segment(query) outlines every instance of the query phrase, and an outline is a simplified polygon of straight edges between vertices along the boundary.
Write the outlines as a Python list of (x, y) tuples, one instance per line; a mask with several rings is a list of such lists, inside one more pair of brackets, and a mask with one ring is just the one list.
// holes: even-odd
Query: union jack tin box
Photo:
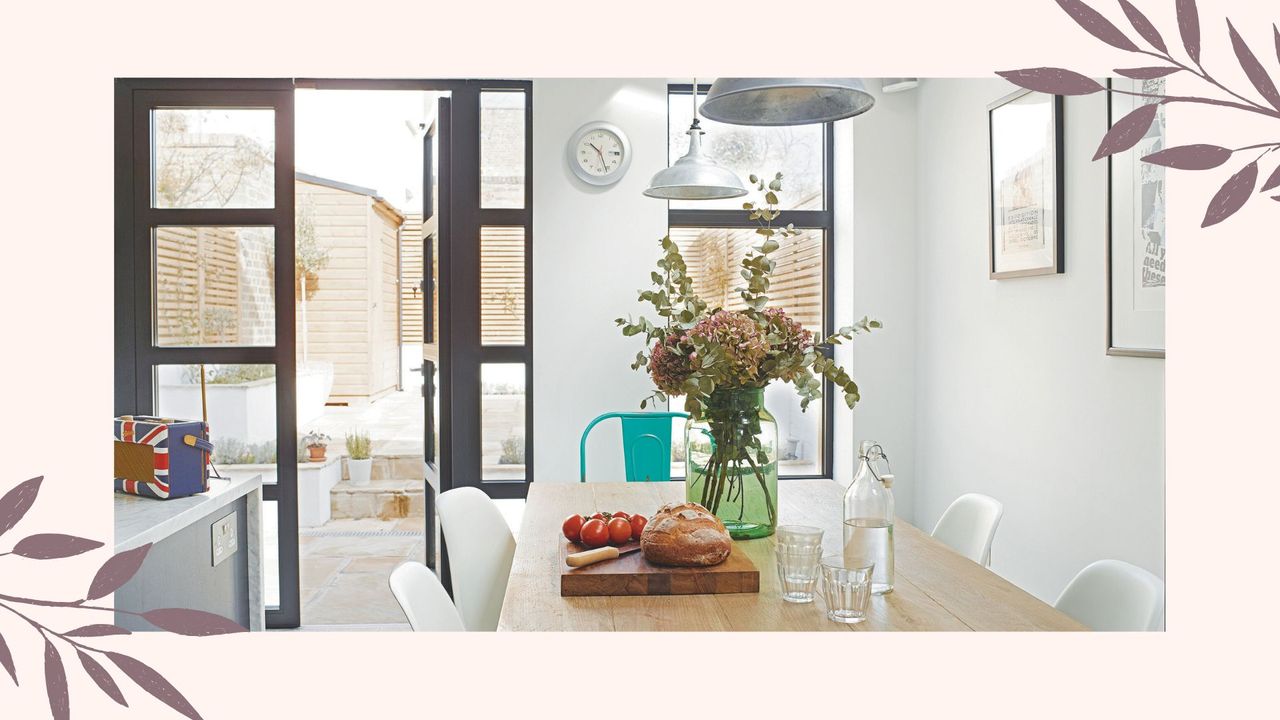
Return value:
[(115, 489), (121, 492), (160, 499), (180, 498), (207, 491), (209, 487), (208, 482), (209, 455), (213, 448), (208, 439), (208, 425), (199, 421), (183, 421), (141, 416), (122, 416), (114, 419), (114, 461)]

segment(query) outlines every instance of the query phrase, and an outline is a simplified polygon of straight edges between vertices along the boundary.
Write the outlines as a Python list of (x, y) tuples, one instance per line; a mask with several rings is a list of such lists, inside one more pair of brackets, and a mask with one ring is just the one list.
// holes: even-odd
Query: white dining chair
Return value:
[(957, 498), (944, 512), (932, 532), (932, 537), (944, 543), (962, 555), (984, 566), (990, 566), (991, 545), (1003, 513), (1003, 504), (988, 496), (969, 492)]
[(448, 594), (433, 571), (420, 562), (404, 562), (393, 570), (388, 581), (393, 594), (406, 616), (413, 630), (417, 632), (461, 631), (465, 630), (462, 620)]
[(1055, 607), (1091, 628), (1100, 631), (1148, 631), (1159, 630), (1164, 611), (1165, 585), (1161, 579), (1146, 570), (1123, 561), (1108, 559), (1097, 561), (1084, 568), (1072, 579), (1056, 602)]
[(474, 487), (461, 487), (442, 493), (438, 499), (439, 518), (448, 553), (454, 600), (467, 630), (496, 630), (516, 546), (514, 537), (500, 510), (484, 492)]

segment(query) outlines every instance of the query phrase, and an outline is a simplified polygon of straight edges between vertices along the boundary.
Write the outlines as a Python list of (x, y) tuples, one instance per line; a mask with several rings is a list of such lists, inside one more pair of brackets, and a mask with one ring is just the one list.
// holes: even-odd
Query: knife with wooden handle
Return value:
[(639, 544), (625, 549), (621, 549), (611, 546), (605, 546), (567, 555), (566, 562), (570, 567), (580, 568), (600, 562), (615, 559), (623, 555), (629, 554), (640, 550)]

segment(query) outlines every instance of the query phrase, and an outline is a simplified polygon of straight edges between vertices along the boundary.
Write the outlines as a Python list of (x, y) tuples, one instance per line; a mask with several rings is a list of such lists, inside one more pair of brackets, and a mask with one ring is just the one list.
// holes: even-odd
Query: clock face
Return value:
[(622, 129), (607, 122), (595, 121), (581, 126), (566, 145), (567, 160), (573, 173), (582, 181), (591, 185), (604, 186), (616, 183), (626, 174), (631, 160), (630, 143)]
[(579, 167), (589, 175), (597, 177), (607, 176), (620, 168), (624, 160), (625, 152), (622, 140), (614, 133), (606, 129), (596, 129), (587, 133), (578, 143), (576, 151), (576, 161)]

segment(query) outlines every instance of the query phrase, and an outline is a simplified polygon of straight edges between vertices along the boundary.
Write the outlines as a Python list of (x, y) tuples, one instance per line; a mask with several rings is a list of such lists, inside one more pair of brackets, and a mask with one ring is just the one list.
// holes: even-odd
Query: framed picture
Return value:
[[(1132, 149), (1108, 157), (1108, 213), (1106, 263), (1107, 287), (1107, 355), (1164, 358), (1166, 218), (1165, 167), (1141, 162), (1141, 157), (1165, 148), (1165, 110), (1162, 105), (1146, 135)], [(1165, 78), (1142, 80), (1118, 79), (1110, 82), (1109, 87), (1148, 94), (1164, 95)], [(1109, 123), (1114, 123), (1148, 99), (1108, 93)]]
[(989, 212), (990, 278), (996, 279), (1064, 273), (1063, 173), (1063, 97), (1020, 89), (988, 106)]

